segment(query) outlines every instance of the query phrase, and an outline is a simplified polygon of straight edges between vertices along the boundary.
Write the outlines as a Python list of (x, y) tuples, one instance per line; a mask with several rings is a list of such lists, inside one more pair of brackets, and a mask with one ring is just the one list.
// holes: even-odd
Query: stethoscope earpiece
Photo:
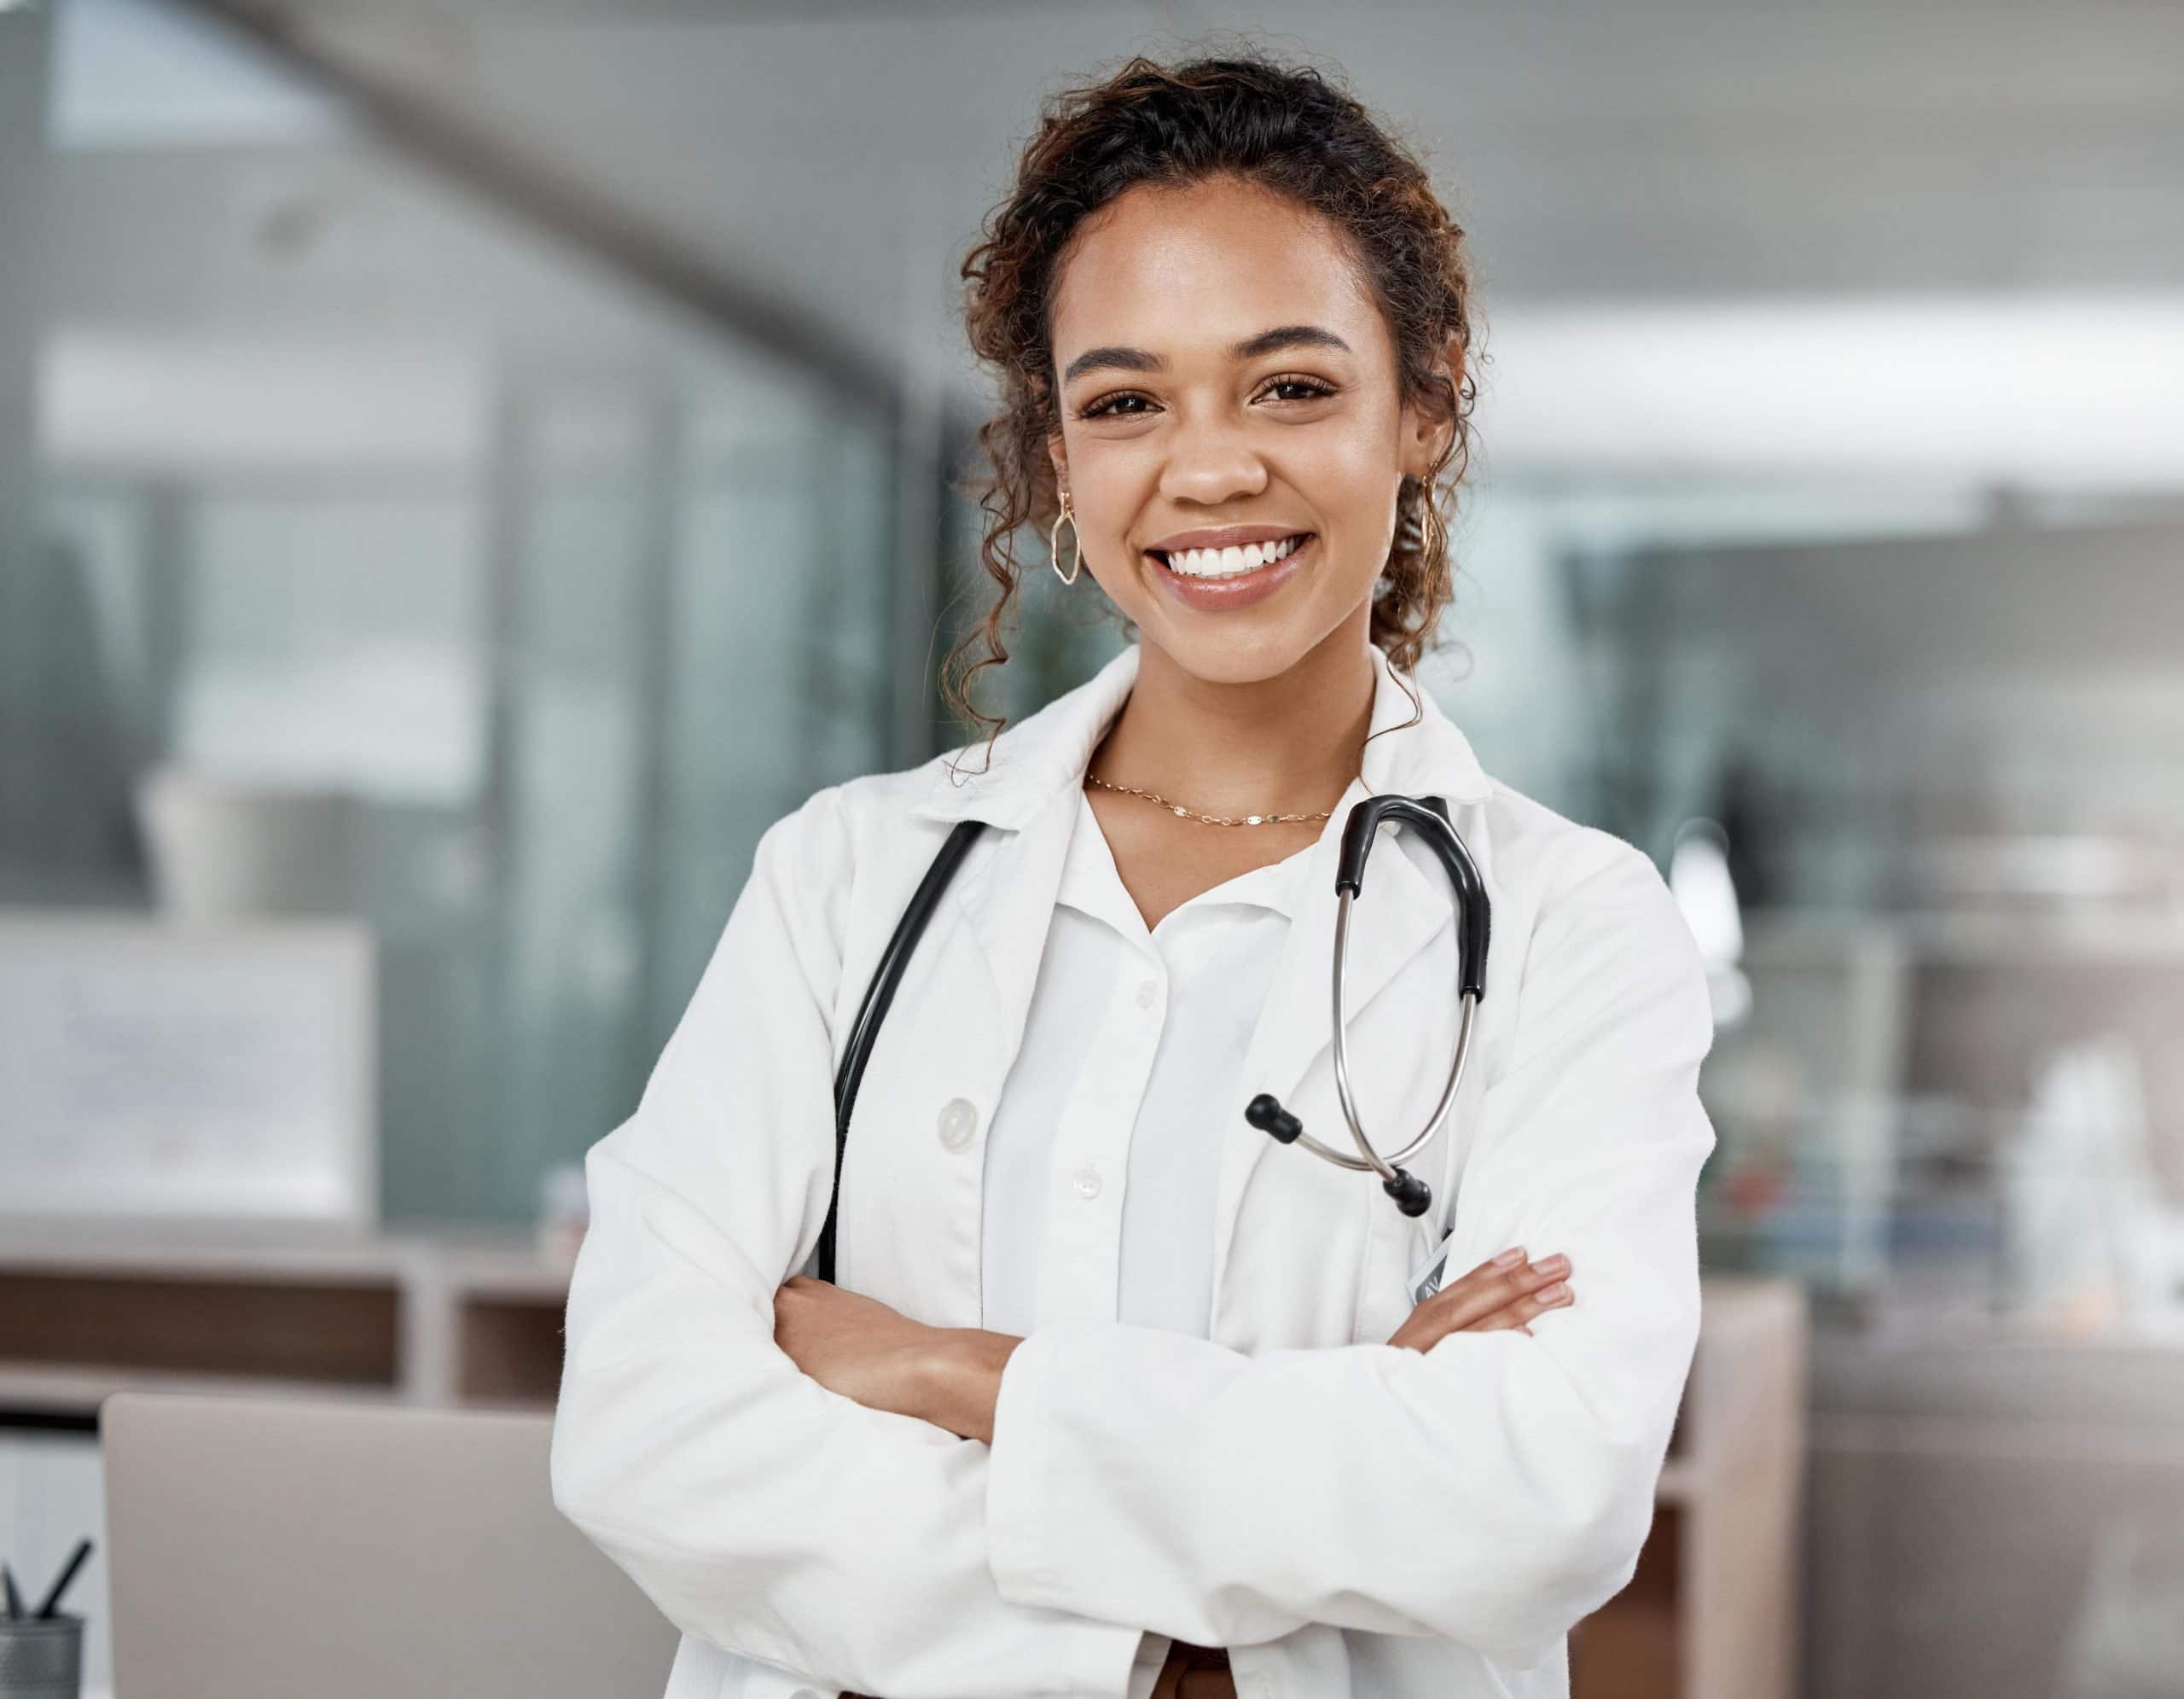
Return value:
[(1383, 1182), (1384, 1189), (1396, 1202), (1402, 1213), (1408, 1217), (1414, 1218), (1425, 1214), (1432, 1207), (1432, 1194), (1430, 1186), (1417, 1176), (1398, 1167), (1393, 1178)]
[[(1272, 1094), (1262, 1092), (1252, 1100), (1244, 1111), (1247, 1121), (1282, 1144), (1294, 1143), (1303, 1133), (1302, 1120), (1283, 1108)], [(1391, 1177), (1383, 1182), (1384, 1190), (1393, 1198), (1404, 1215), (1414, 1218), (1426, 1213), (1432, 1207), (1431, 1186), (1414, 1174), (1397, 1167)]]
[(1278, 1142), (1287, 1144), (1295, 1142), (1303, 1131), (1301, 1120), (1283, 1108), (1273, 1094), (1263, 1092), (1254, 1097), (1245, 1110), (1245, 1117), (1251, 1125), (1268, 1133)]

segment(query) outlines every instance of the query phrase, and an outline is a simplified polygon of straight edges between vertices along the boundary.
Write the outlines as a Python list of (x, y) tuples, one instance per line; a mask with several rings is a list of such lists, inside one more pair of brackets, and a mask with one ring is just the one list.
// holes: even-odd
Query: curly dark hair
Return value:
[(1472, 445), (1473, 359), (1461, 358), (1460, 384), (1436, 369), (1452, 337), (1468, 357), (1477, 305), (1463, 233), (1434, 192), (1426, 167), (1355, 99), (1321, 71), (1254, 53), (1164, 65), (1137, 55), (1107, 79), (1051, 96), (1020, 157), (1013, 187), (962, 263), (965, 319), (972, 349), (999, 373), (1002, 407), (976, 433), (992, 472), (958, 485), (984, 511), (980, 562), (999, 591), (988, 610), (944, 660), (941, 681), (944, 697), (961, 718), (999, 728), (1005, 721), (972, 705), (969, 687), (978, 671), (1008, 660), (1001, 628), (1020, 585), (1014, 540), (1028, 524), (1044, 535), (1060, 511), (1048, 438), (1059, 430), (1050, 306), (1060, 262), (1074, 233), (1089, 216), (1140, 183), (1173, 187), (1223, 174), (1267, 187), (1326, 218), (1344, 236), (1390, 325), (1403, 397), (1436, 422), (1454, 417), (1449, 446), (1424, 478), (1404, 477), (1397, 535), (1374, 595), (1369, 637), (1401, 670), (1414, 669), (1454, 590), (1440, 485), (1462, 482)]

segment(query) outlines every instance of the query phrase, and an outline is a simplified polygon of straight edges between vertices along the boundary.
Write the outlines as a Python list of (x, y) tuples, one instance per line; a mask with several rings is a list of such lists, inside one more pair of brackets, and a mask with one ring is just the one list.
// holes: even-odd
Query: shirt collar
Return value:
[[(1092, 752), (1128, 698), (1137, 673), (1141, 646), (1135, 641), (1125, 647), (1090, 678), (996, 736), (988, 752), (982, 744), (967, 744), (937, 761), (926, 794), (911, 809), (917, 817), (948, 822), (973, 817), (1005, 828), (1021, 827), (1061, 788), (1081, 789)], [(1409, 673), (1397, 672), (1378, 645), (1368, 645), (1375, 675), (1375, 694), (1361, 775), (1367, 793), (1435, 794), (1457, 803), (1485, 800), (1493, 787), (1463, 734)]]
[[(1056, 899), (1130, 934), (1142, 928), (1142, 919), (1121, 879), (1112, 852), (1088, 798), (1080, 792), (1077, 816), (1065, 858)], [(1237, 886), (1232, 895), (1222, 899), (1281, 913), (1293, 921), (1303, 896), (1303, 881), (1309, 873), (1313, 846), (1305, 845), (1288, 857), (1223, 882)]]

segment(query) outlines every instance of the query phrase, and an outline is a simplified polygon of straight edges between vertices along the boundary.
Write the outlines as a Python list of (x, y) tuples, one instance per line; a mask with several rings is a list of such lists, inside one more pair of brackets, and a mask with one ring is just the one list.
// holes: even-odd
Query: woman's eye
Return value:
[(1134, 393), (1124, 393), (1100, 399), (1081, 410), (1078, 416), (1081, 419), (1093, 419), (1117, 411), (1121, 403), (1130, 401), (1142, 401), (1147, 399)]
[(1273, 381), (1269, 387), (1269, 391), (1289, 389), (1304, 391), (1303, 394), (1283, 399), (1303, 400), (1317, 399), (1334, 393), (1333, 387), (1316, 380), (1299, 377), (1282, 377)]

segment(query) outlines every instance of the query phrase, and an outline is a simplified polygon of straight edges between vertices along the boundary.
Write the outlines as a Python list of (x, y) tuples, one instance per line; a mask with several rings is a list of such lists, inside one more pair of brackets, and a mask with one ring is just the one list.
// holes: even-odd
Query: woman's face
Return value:
[[(1211, 682), (1253, 682), (1282, 674), (1365, 605), (1394, 541), (1401, 477), (1426, 472), (1452, 427), (1432, 425), (1401, 402), (1391, 336), (1332, 224), (1273, 192), (1225, 177), (1182, 188), (1133, 188), (1084, 224), (1064, 259), (1051, 312), (1062, 433), (1049, 443), (1061, 487), (1069, 491), (1083, 565), (1141, 635), (1191, 674)], [(1230, 544), (1261, 537), (1277, 551), (1298, 535), (1309, 540), (1252, 570), (1253, 556), (1183, 554), (1192, 543)]]

